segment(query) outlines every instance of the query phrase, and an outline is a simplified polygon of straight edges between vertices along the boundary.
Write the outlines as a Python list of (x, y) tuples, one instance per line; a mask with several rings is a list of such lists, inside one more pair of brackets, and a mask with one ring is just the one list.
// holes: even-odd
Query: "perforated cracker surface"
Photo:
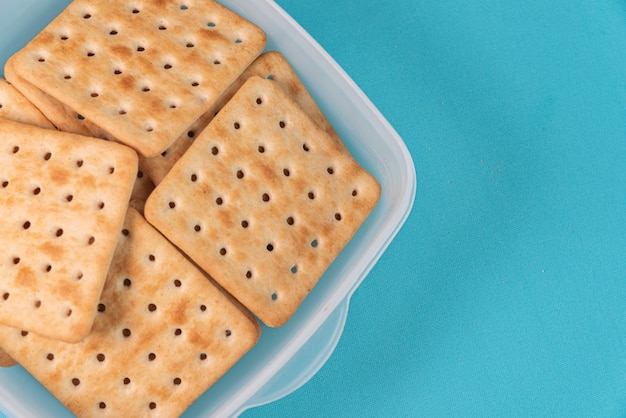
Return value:
[(0, 337), (6, 341), (7, 350), (77, 416), (135, 417), (154, 416), (173, 417), (178, 416), (255, 344), (259, 336), (258, 324), (252, 321), (236, 307), (166, 240), (131, 208), (128, 213), (107, 281), (104, 288), (92, 332), (81, 342), (73, 344), (59, 342), (0, 326)]
[(280, 53), (276, 51), (269, 51), (258, 57), (230, 87), (210, 110), (191, 126), (189, 130), (180, 137), (165, 151), (159, 155), (154, 157), (140, 160), (150, 178), (157, 184), (162, 180), (176, 162), (192, 144), (194, 140), (210, 122), (214, 116), (232, 97), (243, 84), (252, 76), (257, 76), (274, 81), (321, 127), (335, 140), (338, 145), (344, 146), (341, 140), (286, 58)]
[(117, 235), (122, 223), (137, 170), (137, 154), (126, 146), (101, 140), (0, 120), (0, 244), (4, 250), (0, 258), (0, 322), (51, 337), (69, 341), (77, 341), (89, 331), (95, 312), (95, 308), (117, 240)]
[(209, 0), (180, 0), (160, 1), (138, 0), (75, 0), (38, 35), (12, 58), (12, 70), (26, 82), (67, 106), (82, 117), (100, 127), (116, 139), (135, 148), (144, 156), (153, 156), (162, 152), (211, 106), (223, 92), (261, 52), (267, 38), (261, 29), (216, 2)]
[(280, 326), (290, 318), (330, 264), (355, 233), (377, 202), (381, 191), (377, 181), (298, 107), (276, 83), (252, 76), (202, 133), (150, 196), (145, 206), (146, 218), (212, 276), (218, 282), (269, 326)]

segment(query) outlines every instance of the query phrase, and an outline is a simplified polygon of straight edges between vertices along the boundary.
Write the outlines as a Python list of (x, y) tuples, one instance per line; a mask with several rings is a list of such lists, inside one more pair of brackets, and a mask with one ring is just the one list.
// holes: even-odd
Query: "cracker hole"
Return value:
[(118, 112), (119, 115), (126, 115), (127, 113), (127, 111), (123, 109), (120, 109)]
[(224, 333), (226, 337), (230, 337), (232, 335), (232, 331), (228, 329), (224, 331)]
[(297, 273), (298, 269), (296, 265), (295, 265), (293, 266), (292, 266), (290, 270), (293, 274)]
[(78, 281), (82, 279), (84, 275), (83, 274), (82, 272), (78, 272), (76, 275), (75, 279)]
[(186, 45), (187, 48), (191, 48), (195, 47), (195, 44), (191, 42), (187, 42)]
[(150, 402), (149, 404), (149, 408), (152, 410), (156, 409), (157, 406), (155, 402)]
[(154, 262), (156, 259), (154, 255), (150, 254), (148, 257), (149, 261)]
[(67, 309), (65, 315), (66, 313), (66, 317), (70, 317), (71, 316), (73, 312), (72, 309)]
[(244, 228), (244, 229), (249, 227), (249, 222), (247, 220), (243, 220), (241, 223), (242, 228)]
[(242, 170), (238, 170), (236, 174), (237, 178), (239, 179), (243, 179), (244, 177), (244, 172)]
[(105, 402), (100, 402), (99, 404), (99, 408), (102, 409), (106, 409), (107, 406)]
[(38, 309), (40, 308), (42, 304), (41, 300), (36, 300), (33, 305), (34, 305), (34, 308)]
[(102, 303), (99, 303), (97, 307), (97, 311), (101, 313), (104, 313), (106, 310), (106, 305)]
[(263, 101), (261, 97), (257, 97), (256, 102), (256, 103), (260, 105), (261, 103), (262, 105)]
[(45, 272), (50, 272), (52, 270), (52, 266), (51, 264), (47, 264), (45, 267)]
[(182, 11), (188, 10), (188, 6), (184, 5), (183, 4), (180, 8), (182, 10), (184, 10)]
[(206, 360), (208, 356), (207, 355), (206, 353), (202, 353), (199, 355), (199, 359), (202, 361)]
[(157, 310), (157, 306), (153, 303), (150, 303), (148, 306), (148, 310), (151, 312), (153, 312)]
[(310, 148), (309, 147), (305, 142), (302, 146), (302, 148), (305, 152), (309, 152)]
[(123, 380), (123, 384), (125, 385), (129, 385), (131, 382), (131, 380), (127, 377), (126, 376)]
[(141, 46), (138, 46), (136, 50), (138, 51), (136, 52), (143, 52), (145, 51), (145, 47)]
[(287, 224), (291, 226), (292, 224), (293, 226), (295, 222), (294, 217), (290, 216), (286, 219)]
[(99, 94), (97, 92), (93, 92), (89, 95), (93, 98), (95, 98), (99, 97)]
[(77, 167), (79, 167), (79, 168), (83, 166), (84, 162), (83, 160), (77, 160), (76, 163)]
[(65, 35), (63, 35), (59, 38), (64, 41), (65, 41), (69, 39), (69, 37)]
[(214, 154), (214, 156), (219, 154), (219, 149), (215, 146), (213, 148), (212, 146), (211, 152), (213, 156)]
[(141, 88), (141, 91), (144, 92), (149, 92), (150, 90), (151, 89), (147, 86), (145, 86)]
[(224, 247), (220, 249), (219, 252), (221, 256), (225, 256), (227, 253), (226, 247), (225, 249)]
[(220, 197), (218, 197), (215, 202), (216, 202), (216, 204), (221, 206), (223, 203), (223, 199)]
[(90, 236), (88, 239), (87, 244), (89, 245), (93, 245), (95, 242), (95, 238), (94, 236)]
[(72, 78), (71, 75), (68, 74), (64, 76), (64, 79), (68, 80)]
[(19, 146), (14, 146), (12, 150), (12, 153), (15, 154), (18, 152), (19, 152), (20, 148)]
[(92, 15), (88, 13), (82, 16), (84, 17), (82, 18), (86, 19), (90, 19), (92, 16)]
[(83, 120), (85, 119), (84, 116), (80, 115), (82, 114), (77, 114), (77, 119), (79, 120)]
[(192, 174), (190, 177), (190, 179), (192, 182), (196, 182), (197, 180), (197, 176), (196, 174)]
[(67, 202), (71, 202), (73, 200), (74, 196), (70, 194), (68, 195), (66, 195), (65, 199)]
[(28, 336), (29, 332), (24, 330), (21, 331), (21, 336), (24, 337)]
[(80, 384), (80, 380), (77, 378), (73, 378), (72, 381), (71, 381), (74, 386), (79, 386)]
[(257, 149), (259, 153), (265, 153), (265, 147), (261, 145), (257, 147)]
[(14, 257), (12, 260), (13, 264), (15, 265), (19, 264), (21, 259), (19, 258), (21, 257)]
[(264, 193), (262, 196), (262, 200), (265, 202), (269, 202), (270, 201), (270, 197), (268, 193)]
[(201, 312), (205, 312), (207, 309), (206, 305), (202, 304), (199, 308)]
[(271, 300), (275, 301), (276, 299), (277, 301), (278, 295), (276, 293), (272, 293), (271, 296)]
[(144, 172), (139, 169), (137, 174), (137, 178), (140, 179), (144, 177)]
[(104, 210), (105, 204), (104, 202), (103, 202), (99, 202), (97, 205), (98, 209), (102, 210), (103, 208)]
[(154, 361), (156, 358), (156, 354), (154, 353), (149, 353), (148, 356), (148, 360), (150, 361)]
[(234, 125), (233, 125), (236, 130), (240, 129), (240, 127), (241, 127), (239, 122), (235, 122)]
[(140, 12), (140, 10), (136, 8), (132, 10), (132, 13), (135, 14), (139, 14)]
[(267, 251), (271, 252), (275, 249), (274, 248), (273, 244), (269, 243), (266, 247)]
[(166, 64), (162, 67), (167, 70), (168, 70), (172, 68), (172, 65), (170, 64)]
[(55, 357), (53, 353), (48, 353), (46, 357), (47, 360), (49, 361), (53, 361)]
[(191, 84), (192, 87), (196, 87), (200, 85), (201, 84), (197, 81), (193, 81)]
[(106, 356), (104, 354), (100, 353), (98, 355), (97, 353), (96, 359), (100, 362), (104, 362), (106, 358)]
[(214, 27), (217, 25), (213, 22), (208, 22), (207, 25), (209, 27)]
[(91, 57), (95, 56), (95, 52), (91, 51), (89, 51), (88, 53), (87, 51), (87, 56), (90, 57)]
[(164, 31), (162, 30), (167, 30), (167, 27), (164, 25), (159, 25), (158, 28), (159, 30)]
[(241, 44), (242, 42), (242, 40), (240, 39), (236, 39), (235, 42), (237, 44)]
[(310, 191), (307, 195), (310, 200), (314, 200), (315, 199), (315, 195), (314, 192)]
[(130, 233), (128, 229), (122, 229), (122, 231), (121, 231), (124, 236), (129, 236), (129, 232)]
[(253, 271), (248, 270), (245, 275), (247, 279), (251, 279), (253, 275), (252, 272)]
[(182, 380), (178, 377), (177, 377), (173, 379), (173, 384), (176, 385), (180, 385), (182, 382)]
[(56, 230), (55, 235), (56, 237), (60, 237), (62, 236), (64, 232), (62, 228), (60, 228)]
[(282, 130), (283, 129), (286, 127), (286, 122), (282, 121), (279, 122), (279, 126)]
[(179, 288), (180, 286), (181, 288), (182, 282), (180, 280), (176, 279), (175, 279), (173, 283), (174, 283), (174, 286)]
[(115, 74), (113, 75), (120, 75), (122, 74), (122, 70), (118, 69), (115, 69), (113, 73)]
[(35, 187), (37, 188), (33, 189), (32, 193), (35, 195), (39, 195), (41, 191), (41, 188), (39, 187)]
[(194, 225), (194, 231), (196, 232), (200, 232), (202, 228), (201, 227), (199, 224), (195, 224), (197, 225)]
[(44, 156), (44, 160), (47, 161), (49, 161), (50, 160), (52, 155), (51, 152), (47, 152)]
[(9, 182), (5, 180), (5, 181), (2, 182), (2, 187), (4, 188), (8, 187), (9, 183)]
[(38, 59), (38, 62), (45, 62), (45, 58), (41, 57)]
[(174, 209), (176, 207), (176, 203), (174, 201), (170, 201), (168, 204), (168, 206), (172, 209)]
[(337, 221), (341, 221), (342, 220), (342, 216), (341, 213), (337, 212), (334, 216)]
[(213, 61), (213, 64), (216, 65), (220, 65), (221, 63), (220, 61), (216, 59), (216, 60)]
[(25, 230), (30, 228), (31, 224), (30, 221), (26, 221), (25, 223), (24, 221), (23, 228), (24, 230), (25, 228)]
[(356, 197), (358, 195), (358, 191), (355, 189), (353, 189), (351, 194), (352, 194), (353, 197)]
[(6, 292), (5, 292), (2, 297), (5, 301), (9, 299), (10, 295), (10, 293)]
[(116, 30), (112, 30), (108, 33), (113, 36), (114, 36), (118, 34), (118, 31)]
[(193, 131), (189, 131), (188, 130), (187, 135), (190, 138), (194, 138), (195, 134), (195, 132)]
[(123, 281), (123, 286), (129, 288), (127, 287), (131, 287), (132, 283), (131, 279), (127, 278), (126, 277)]
[(317, 240), (313, 240), (311, 243), (311, 247), (316, 248), (318, 246), (318, 242)]
[(284, 169), (283, 170), (283, 174), (285, 177), (289, 177), (290, 175), (290, 170), (286, 168)]
[(130, 337), (132, 333), (130, 329), (126, 328), (125, 327), (122, 331), (122, 335), (126, 338)]
[(327, 173), (331, 175), (335, 174), (334, 173), (334, 169), (332, 167), (328, 167), (327, 169)]
[(180, 328), (176, 328), (174, 331), (174, 335), (177, 336), (183, 335), (182, 334), (182, 330)]

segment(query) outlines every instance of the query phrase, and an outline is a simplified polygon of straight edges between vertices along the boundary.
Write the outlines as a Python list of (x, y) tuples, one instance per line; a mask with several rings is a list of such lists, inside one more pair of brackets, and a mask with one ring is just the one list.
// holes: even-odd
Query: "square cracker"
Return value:
[(191, 145), (193, 141), (210, 122), (217, 113), (232, 97), (236, 92), (250, 77), (255, 76), (272, 80), (285, 90), (292, 99), (322, 128), (341, 146), (344, 146), (341, 140), (286, 58), (278, 51), (263, 52), (228, 89), (209, 111), (199, 119), (165, 151), (159, 155), (149, 158), (140, 158), (140, 163), (154, 183), (158, 184), (165, 176), (174, 164)]
[[(212, 0), (161, 1), (133, 0), (75, 0), (21, 50), (11, 57), (7, 78), (18, 87), (28, 84), (66, 106), (117, 140), (134, 148), (146, 157), (160, 154), (212, 105), (226, 89), (262, 51), (266, 42), (266, 34), (254, 24)], [(16, 75), (22, 80), (13, 80)]]
[(378, 182), (304, 112), (276, 83), (252, 76), (213, 120), (148, 198), (145, 208), (146, 218), (177, 246), (185, 252), (222, 286), (270, 327), (280, 326), (290, 318), (330, 264), (350, 239), (377, 203), (381, 192)]
[[(33, 125), (44, 128), (55, 129), (52, 124), (30, 101), (8, 82), (4, 79), (0, 78), (0, 118), (6, 119)], [(0, 347), (0, 367), (11, 367), (17, 363), (5, 352)]]
[(2, 118), (46, 128), (53, 129), (54, 125), (40, 112), (38, 108), (34, 105), (21, 93), (17, 89), (4, 79), (0, 78), (0, 118)]
[(56, 397), (76, 415), (81, 417), (96, 416), (125, 417), (159, 416), (172, 417), (181, 415), (189, 405), (218, 379), (256, 343), (260, 334), (260, 325), (239, 309), (137, 212), (131, 208), (128, 212), (98, 309), (92, 332), (80, 343), (68, 344), (6, 327), (0, 327), (0, 336), (5, 342), (5, 348)]
[(115, 247), (137, 171), (138, 157), (133, 150), (123, 145), (0, 119), (0, 244), (5, 250), (0, 258), (0, 323), (67, 341), (78, 341), (89, 332), (95, 313), (95, 309)]

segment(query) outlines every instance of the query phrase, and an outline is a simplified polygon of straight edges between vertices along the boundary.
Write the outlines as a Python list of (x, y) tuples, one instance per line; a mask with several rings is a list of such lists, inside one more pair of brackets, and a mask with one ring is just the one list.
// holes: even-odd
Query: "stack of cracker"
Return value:
[(285, 325), (373, 209), (380, 196), (380, 185), (350, 154), (284, 56), (275, 51), (264, 52), (266, 36), (262, 29), (212, 0), (160, 1), (76, 0), (7, 63), (4, 71), (11, 84), (0, 84), (0, 207), (6, 211), (0, 222), (0, 241), (8, 251), (0, 262), (0, 347), (0, 366), (19, 362), (77, 416), (178, 416), (256, 344), (261, 334), (260, 321), (271, 328)]

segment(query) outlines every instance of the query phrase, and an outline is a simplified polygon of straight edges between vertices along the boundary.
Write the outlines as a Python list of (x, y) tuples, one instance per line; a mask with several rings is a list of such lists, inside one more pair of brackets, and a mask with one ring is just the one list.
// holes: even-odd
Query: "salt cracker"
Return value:
[(51, 122), (21, 93), (17, 89), (4, 79), (0, 77), (0, 118), (2, 118), (50, 129), (54, 128)]
[(9, 82), (16, 73), (21, 79), (15, 86), (29, 85), (64, 105), (117, 140), (132, 147), (145, 157), (158, 155), (166, 149), (212, 106), (225, 90), (264, 49), (267, 36), (259, 27), (213, 0), (159, 1), (135, 0), (75, 0), (21, 50), (11, 57), (7, 75)]
[(252, 76), (213, 120), (147, 199), (145, 210), (146, 218), (177, 246), (185, 252), (213, 278), (268, 326), (280, 326), (290, 318), (324, 272), (364, 221), (379, 200), (380, 188), (378, 182), (304, 112), (276, 83)]
[(213, 118), (216, 113), (227, 103), (246, 80), (253, 76), (274, 80), (278, 85), (286, 91), (293, 100), (321, 127), (342, 147), (343, 143), (288, 61), (279, 51), (268, 51), (259, 56), (229, 88), (209, 111), (194, 123), (190, 129), (180, 137), (165, 151), (159, 155), (151, 158), (139, 158), (149, 176), (155, 184), (159, 183), (175, 163), (191, 145), (193, 141)]
[(126, 210), (136, 174), (138, 161), (135, 151), (123, 145), (0, 119), (0, 244), (5, 250), (0, 260), (0, 323), (70, 342), (78, 341), (89, 332), (96, 311), (95, 306), (98, 300)]
[(79, 343), (69, 344), (0, 326), (0, 337), (6, 341), (6, 349), (37, 379), (74, 414), (81, 417), (98, 416), (124, 417), (161, 416), (169, 417), (180, 416), (194, 400), (204, 392), (255, 344), (260, 334), (260, 327), (236, 307), (167, 241), (133, 209), (129, 209), (98, 309), (92, 332)]
[[(54, 127), (50, 121), (25, 97), (14, 87), (4, 79), (0, 78), (0, 118), (2, 118), (46, 128), (53, 129)], [(0, 367), (11, 367), (17, 363), (0, 347)]]

